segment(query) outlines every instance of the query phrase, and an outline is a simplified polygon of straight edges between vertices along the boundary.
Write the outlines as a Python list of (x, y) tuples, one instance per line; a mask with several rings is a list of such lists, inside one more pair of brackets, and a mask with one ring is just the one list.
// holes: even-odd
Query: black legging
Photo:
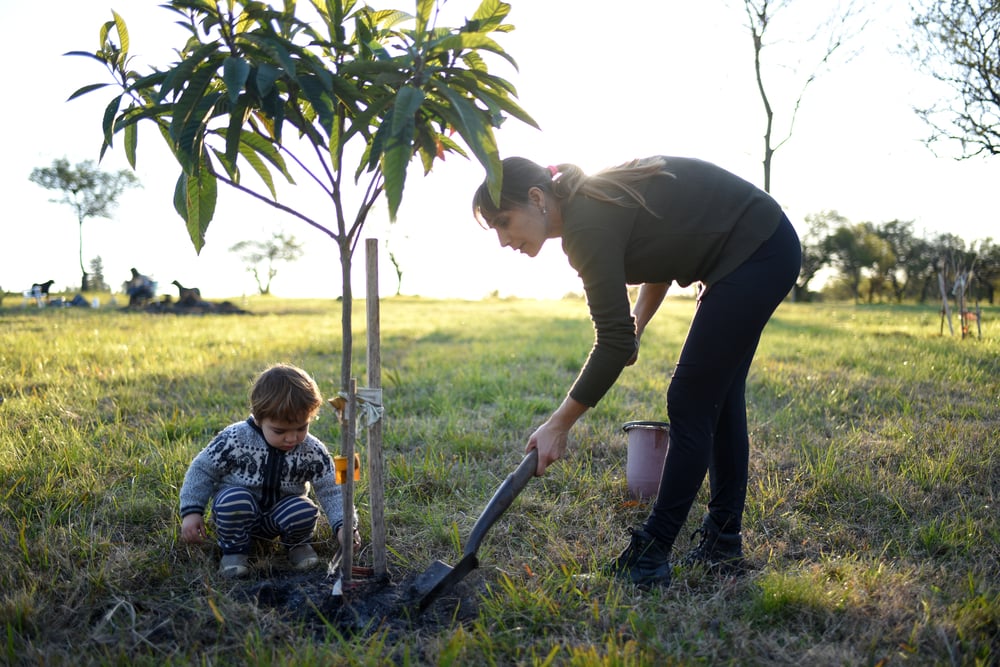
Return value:
[(785, 217), (777, 230), (749, 259), (725, 277), (710, 286), (700, 299), (667, 393), (669, 444), (657, 498), (644, 528), (666, 544), (672, 546), (688, 514), (708, 471), (711, 495), (708, 507), (709, 515), (722, 532), (740, 533), (747, 489), (749, 448), (745, 396), (746, 378), (762, 332), (773, 312), (795, 283), (801, 266), (801, 244), (791, 223)]

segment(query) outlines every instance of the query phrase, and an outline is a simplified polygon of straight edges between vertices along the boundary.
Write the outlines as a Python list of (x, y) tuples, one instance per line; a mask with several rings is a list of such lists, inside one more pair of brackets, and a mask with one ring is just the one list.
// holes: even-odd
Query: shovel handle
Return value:
[(537, 449), (532, 449), (522, 460), (516, 469), (506, 477), (491, 499), (474, 525), (467, 542), (464, 551), (465, 556), (476, 553), (484, 536), (501, 515), (507, 510), (517, 496), (536, 473), (538, 454)]

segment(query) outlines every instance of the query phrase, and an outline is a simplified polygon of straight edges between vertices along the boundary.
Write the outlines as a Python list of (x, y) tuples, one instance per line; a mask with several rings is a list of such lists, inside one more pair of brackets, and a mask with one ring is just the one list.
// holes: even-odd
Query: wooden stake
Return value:
[[(368, 450), (369, 490), (371, 509), (373, 563), (374, 577), (383, 579), (387, 574), (387, 559), (386, 530), (384, 512), (384, 497), (382, 419), (368, 427)], [(378, 279), (378, 239), (366, 239), (367, 279), (367, 361), (368, 387), (381, 390), (380, 321)]]
[(357, 394), (357, 378), (350, 378), (348, 396), (345, 408), (346, 423), (342, 426), (348, 430), (348, 437), (344, 439), (344, 450), (342, 454), (347, 459), (347, 471), (342, 486), (343, 508), (343, 524), (341, 544), (342, 561), (341, 566), (341, 581), (346, 591), (346, 585), (352, 581), (353, 551), (354, 483), (353, 465), (356, 434)]
[(947, 321), (951, 335), (954, 335), (954, 332), (949, 305), (942, 268), (938, 273), (939, 287), (942, 297), (943, 302), (942, 313), (941, 332), (943, 335), (943, 328), (945, 317), (947, 317)]

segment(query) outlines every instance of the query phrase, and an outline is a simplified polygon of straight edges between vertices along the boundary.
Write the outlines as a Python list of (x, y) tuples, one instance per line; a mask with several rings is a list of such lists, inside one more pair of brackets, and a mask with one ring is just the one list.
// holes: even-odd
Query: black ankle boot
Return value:
[(742, 547), (742, 537), (740, 532), (720, 532), (718, 525), (706, 514), (701, 527), (692, 534), (692, 540), (700, 534), (699, 544), (686, 555), (683, 561), (685, 565), (690, 566), (699, 564), (713, 570), (728, 574), (742, 573), (746, 568)]
[(670, 561), (670, 550), (646, 531), (638, 528), (630, 529), (631, 535), (630, 544), (618, 557), (604, 568), (605, 574), (630, 582), (642, 588), (649, 588), (653, 586), (668, 587), (671, 581), (672, 569)]

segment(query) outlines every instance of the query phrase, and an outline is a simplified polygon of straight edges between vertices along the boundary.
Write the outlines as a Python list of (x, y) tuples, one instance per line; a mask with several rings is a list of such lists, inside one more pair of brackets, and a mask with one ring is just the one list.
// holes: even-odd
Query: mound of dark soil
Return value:
[(338, 596), (333, 595), (334, 577), (321, 572), (305, 573), (274, 573), (266, 579), (247, 582), (241, 593), (262, 608), (272, 609), (285, 620), (298, 624), (320, 637), (332, 628), (344, 635), (368, 636), (376, 632), (385, 632), (389, 639), (421, 630), (434, 630), (459, 622), (469, 622), (477, 616), (476, 599), (482, 591), (481, 578), (474, 573), (437, 599), (423, 612), (418, 611), (420, 595), (414, 584), (417, 575), (409, 575), (397, 582), (391, 579), (357, 578)]
[(165, 299), (158, 301), (150, 302), (140, 306), (132, 305), (124, 309), (128, 310), (162, 314), (195, 315), (212, 314), (248, 314), (248, 311), (242, 309), (229, 301), (217, 303), (205, 301), (175, 301)]

